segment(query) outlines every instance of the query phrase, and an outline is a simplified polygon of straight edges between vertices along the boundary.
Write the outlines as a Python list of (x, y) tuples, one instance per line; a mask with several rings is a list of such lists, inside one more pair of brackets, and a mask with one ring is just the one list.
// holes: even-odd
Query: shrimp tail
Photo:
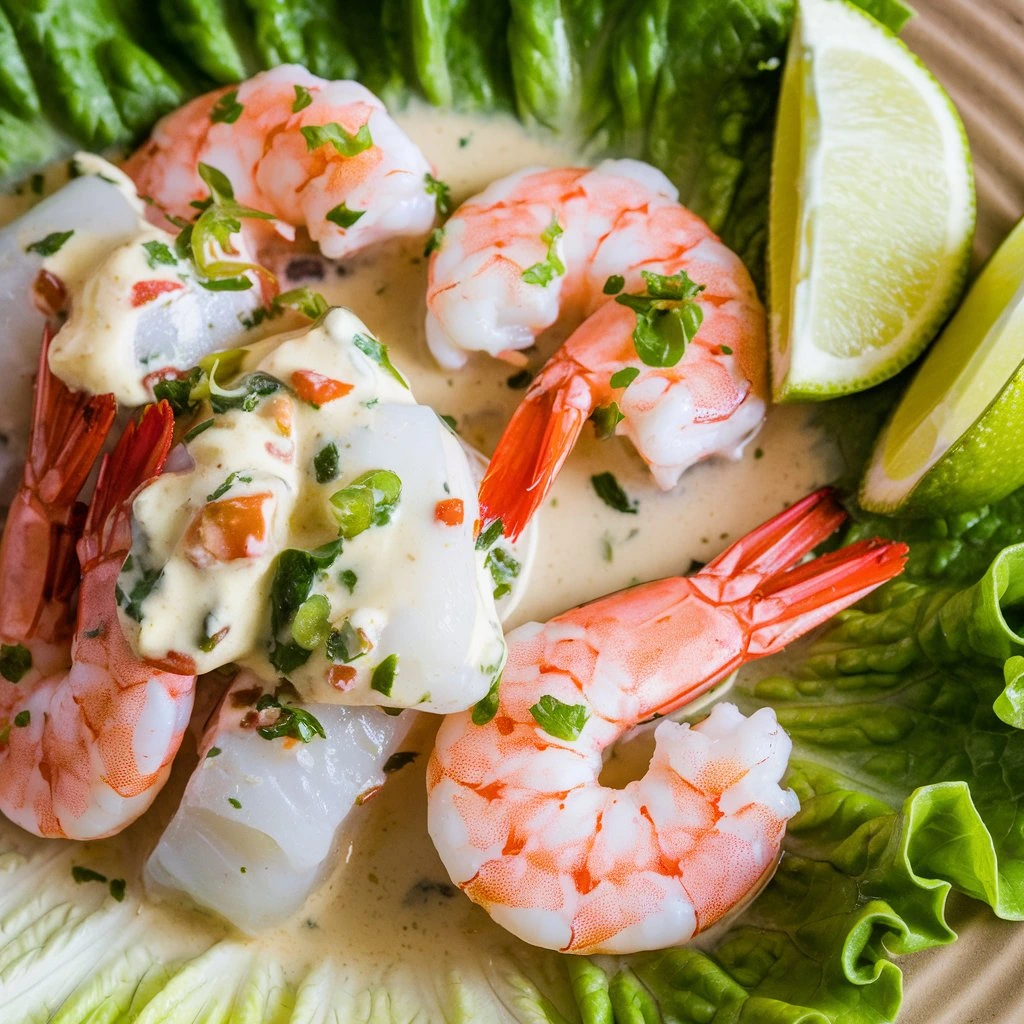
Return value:
[[(581, 375), (554, 362), (534, 383), (513, 415), (501, 437), (479, 490), (480, 515), (483, 526), (500, 518), (504, 535), (514, 541), (526, 526), (547, 495), (568, 454), (572, 451), (595, 404), (590, 385)], [(549, 384), (550, 370), (559, 371), (555, 382)]]
[(130, 519), (130, 502), (139, 488), (161, 472), (172, 443), (174, 421), (173, 412), (165, 400), (146, 407), (138, 419), (130, 421), (113, 451), (105, 456), (100, 469), (93, 498), (88, 511), (78, 548), (79, 557), (84, 570), (97, 559), (128, 552), (131, 544)]
[(29, 445), (21, 486), (11, 507), (0, 550), (0, 606), (3, 610), (4, 629), (14, 635), (31, 636), (45, 607), (69, 601), (79, 579), (75, 545), (84, 523), (84, 508), (76, 499), (96, 461), (117, 413), (113, 395), (92, 396), (72, 391), (49, 370), (48, 358), (53, 332), (49, 326), (44, 329), (37, 374)]
[(773, 654), (900, 573), (906, 563), (908, 546), (876, 538), (863, 540), (801, 564), (794, 564), (835, 531), (847, 517), (833, 491), (826, 488), (814, 493), (732, 545), (698, 574), (724, 586), (730, 600), (743, 596), (735, 588), (748, 591), (751, 598), (749, 658)]

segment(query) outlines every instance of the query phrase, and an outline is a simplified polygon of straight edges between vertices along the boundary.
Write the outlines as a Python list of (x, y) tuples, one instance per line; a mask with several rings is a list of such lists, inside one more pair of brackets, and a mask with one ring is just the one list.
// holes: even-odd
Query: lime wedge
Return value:
[(974, 187), (968, 144), (961, 121), (944, 90), (902, 42), (873, 19), (843, 0), (800, 0), (783, 80), (773, 158), (769, 254), (772, 376), (776, 401), (824, 399), (868, 388), (895, 374), (920, 354), (951, 311), (965, 280), (975, 219)]
[(878, 438), (862, 484), (860, 503), (869, 510), (917, 515), (939, 515), (971, 509), (1000, 498), (1024, 484), (1024, 224), (1022, 220), (984, 267), (964, 301), (928, 355)]

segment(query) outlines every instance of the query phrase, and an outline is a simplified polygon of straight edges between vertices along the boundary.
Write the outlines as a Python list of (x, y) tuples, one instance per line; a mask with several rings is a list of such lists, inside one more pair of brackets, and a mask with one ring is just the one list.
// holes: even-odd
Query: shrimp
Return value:
[[(114, 450), (103, 461), (87, 514), (75, 499), (91, 469), (115, 414), (111, 396), (90, 397), (71, 392), (47, 370), (48, 335), (42, 347), (29, 457), (0, 547), (0, 724), (0, 810), (14, 823), (41, 836), (91, 839), (113, 834), (138, 817), (151, 803), (167, 777), (191, 710), (195, 679), (149, 669), (132, 654), (118, 624), (115, 592), (118, 572), (130, 546), (130, 500), (137, 487), (160, 471), (170, 443), (174, 420), (167, 404), (149, 407), (138, 422), (130, 424)], [(77, 618), (73, 621), (70, 601), (78, 583)]]
[(435, 218), (435, 198), (428, 189), (432, 168), (418, 148), (392, 120), (380, 100), (356, 81), (325, 81), (298, 65), (283, 65), (257, 75), (238, 86), (225, 87), (199, 97), (157, 122), (150, 139), (125, 162), (124, 169), (154, 202), (150, 216), (165, 227), (168, 216), (189, 219), (196, 213), (191, 203), (204, 200), (209, 190), (197, 171), (201, 162), (226, 174), (241, 204), (274, 215), (274, 222), (246, 221), (243, 230), (265, 240), (268, 227), (291, 242), (297, 227), (303, 226), (326, 258), (341, 259), (388, 237), (427, 234)]
[(791, 745), (767, 707), (746, 718), (733, 706), (720, 704), (696, 727), (665, 720), (655, 728), (656, 749), (647, 774), (618, 791), (599, 784), (603, 752), (637, 724), (669, 713), (707, 690), (746, 662), (775, 652), (900, 572), (908, 550), (901, 544), (867, 539), (802, 565), (796, 562), (840, 525), (845, 515), (827, 489), (804, 499), (730, 547), (696, 575), (657, 581), (597, 600), (542, 624), (529, 623), (508, 634), (508, 659), (494, 717), (482, 727), (468, 713), (445, 718), (427, 772), (429, 833), (451, 878), (500, 925), (531, 944), (578, 954), (632, 952), (684, 943), (754, 895), (773, 873), (787, 822), (799, 808), (794, 793), (780, 788)]
[[(615, 160), (594, 167), (523, 171), (497, 182), (458, 209), (444, 228), (443, 242), (431, 257), (426, 328), (429, 347), (442, 366), (459, 367), (473, 349), (522, 363), (521, 351), (557, 321), (582, 321), (537, 375), (501, 438), (480, 492), (484, 523), (501, 518), (507, 536), (516, 537), (543, 500), (588, 418), (600, 409), (607, 429), (630, 439), (661, 488), (671, 490), (687, 467), (715, 455), (737, 458), (764, 421), (767, 399), (765, 314), (746, 268), (700, 219), (677, 202), (677, 190), (658, 170), (634, 160)], [(641, 352), (633, 333), (639, 329), (637, 305), (654, 308), (656, 318), (676, 310), (690, 318), (688, 341), (672, 354)]]

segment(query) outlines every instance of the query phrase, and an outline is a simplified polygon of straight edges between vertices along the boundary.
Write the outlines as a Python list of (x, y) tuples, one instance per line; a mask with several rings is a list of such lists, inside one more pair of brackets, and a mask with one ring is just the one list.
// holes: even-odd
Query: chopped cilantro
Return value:
[(488, 724), (495, 717), (499, 704), (499, 691), (501, 679), (500, 673), (494, 680), (488, 692), (473, 708), (471, 718), (474, 724), (481, 726)]
[(475, 545), (476, 550), (488, 550), (503, 534), (503, 523), (500, 518), (491, 521), (483, 531), (479, 535), (476, 540)]
[(704, 288), (691, 280), (685, 271), (669, 276), (643, 271), (642, 275), (646, 283), (646, 294), (621, 294), (616, 296), (615, 301), (633, 310), (636, 315), (636, 325), (633, 332), (634, 346), (639, 357), (646, 365), (663, 367), (676, 365), (682, 357), (686, 347), (696, 334), (703, 319), (703, 312), (694, 300)]
[(248, 483), (252, 481), (252, 476), (233, 471), (228, 476), (215, 490), (206, 496), (206, 502), (214, 502), (227, 493), (236, 481), (241, 482)]
[(208, 429), (214, 425), (214, 418), (211, 417), (197, 424), (188, 431), (186, 433), (183, 438), (184, 442), (187, 443), (193, 440)]
[(151, 269), (155, 269), (159, 265), (164, 265), (177, 266), (177, 259), (168, 245), (160, 241), (154, 240), (143, 243), (143, 247), (147, 254), (147, 264)]
[(258, 734), (267, 741), (282, 737), (291, 738), (307, 744), (318, 736), (322, 739), (326, 739), (326, 732), (317, 718), (305, 709), (295, 705), (282, 705), (273, 695), (265, 694), (257, 700), (256, 709), (260, 711), (270, 708), (280, 709), (278, 720), (271, 725), (257, 729)]
[(391, 696), (395, 679), (397, 675), (399, 658), (398, 654), (391, 654), (376, 666), (371, 677), (371, 688), (386, 697)]
[(640, 370), (635, 367), (625, 367), (612, 375), (610, 379), (610, 386), (613, 388), (627, 388), (640, 374)]
[(291, 109), (293, 113), (297, 113), (309, 106), (313, 101), (312, 96), (308, 89), (301, 85), (294, 85), (295, 99), (292, 105)]
[(450, 186), (445, 182), (434, 177), (428, 172), (425, 176), (425, 185), (427, 193), (434, 195), (438, 215), (445, 219), (451, 212), (451, 193)]
[(353, 157), (371, 148), (373, 144), (368, 123), (361, 125), (353, 135), (335, 121), (321, 126), (304, 126), (299, 129), (306, 141), (308, 151), (312, 151), (326, 144), (331, 144), (339, 154), (345, 157)]
[(511, 592), (511, 584), (518, 576), (521, 570), (521, 563), (514, 558), (508, 550), (499, 546), (495, 546), (489, 551), (485, 560), (485, 567), (490, 573), (494, 584), (493, 597), (496, 601)]
[(344, 201), (330, 210), (326, 215), (326, 219), (330, 222), (344, 229), (351, 227), (363, 217), (366, 211), (364, 210), (350, 210)]
[(244, 111), (244, 106), (238, 102), (238, 90), (233, 90), (220, 97), (212, 109), (210, 115), (211, 123), (224, 123), (231, 124), (235, 123)]
[(625, 418), (617, 403), (613, 401), (606, 406), (598, 406), (590, 416), (596, 427), (597, 436), (602, 440), (614, 436), (617, 425)]
[(218, 756), (222, 753), (222, 749), (216, 746), (212, 746), (209, 750), (206, 755), (206, 759), (214, 758)]
[(0, 644), (0, 675), (11, 683), (18, 683), (32, 667), (32, 656), (30, 651), (21, 644), (10, 645), (6, 644)]
[(589, 713), (584, 705), (567, 705), (551, 695), (545, 694), (529, 709), (531, 715), (541, 728), (551, 736), (568, 742), (575, 741), (579, 736), (589, 717)]
[(615, 295), (622, 291), (625, 285), (625, 278), (621, 275), (610, 275), (607, 279), (603, 287), (603, 293), (607, 295)]
[(547, 255), (543, 262), (536, 263), (526, 269), (522, 274), (522, 278), (527, 283), (546, 287), (557, 276), (565, 274), (565, 266), (558, 255), (557, 246), (557, 239), (564, 233), (555, 215), (550, 224), (541, 235), (541, 241), (547, 245)]
[(110, 879), (109, 888), (110, 894), (115, 901), (122, 902), (124, 899), (126, 891), (126, 880), (121, 878)]
[(628, 514), (635, 514), (637, 510), (612, 473), (605, 472), (591, 477), (592, 486), (600, 499), (607, 505), (617, 511)]
[(31, 712), (27, 709), (23, 709), (14, 716), (13, 723), (15, 727), (23, 728), (28, 726), (31, 721)]
[(314, 457), (313, 462), (316, 481), (321, 484), (334, 480), (339, 474), (339, 455), (337, 445), (333, 442), (329, 442), (318, 451)]
[(237, 809), (241, 809), (242, 806), (241, 801), (234, 797), (228, 797), (227, 800), (231, 806)]
[(71, 869), (71, 875), (76, 884), (80, 884), (88, 882), (97, 882), (106, 883), (108, 880), (106, 876), (98, 872), (88, 868), (77, 865), (73, 865)]
[(333, 631), (327, 641), (326, 651), (328, 659), (334, 662), (348, 664), (363, 656), (371, 649), (371, 645), (364, 632), (353, 627), (350, 621), (346, 619), (340, 628)]
[(125, 614), (137, 622), (142, 622), (143, 616), (142, 606), (162, 577), (162, 569), (147, 569), (142, 572), (140, 577), (135, 581), (127, 594), (118, 586), (116, 592), (119, 605), (123, 607)]
[(355, 347), (392, 376), (407, 389), (408, 384), (403, 376), (391, 362), (386, 346), (372, 336), (356, 333), (353, 337), (353, 343)]
[(358, 581), (357, 574), (349, 568), (341, 572), (339, 577), (340, 581), (348, 590), (351, 595), (353, 593)]
[(435, 227), (430, 233), (426, 242), (423, 253), (424, 257), (430, 256), (434, 252), (440, 249), (444, 236), (444, 229), (441, 227)]
[(74, 229), (62, 232), (53, 232), (41, 239), (26, 246), (25, 251), (29, 253), (35, 253), (41, 256), (46, 257), (56, 254), (74, 234)]

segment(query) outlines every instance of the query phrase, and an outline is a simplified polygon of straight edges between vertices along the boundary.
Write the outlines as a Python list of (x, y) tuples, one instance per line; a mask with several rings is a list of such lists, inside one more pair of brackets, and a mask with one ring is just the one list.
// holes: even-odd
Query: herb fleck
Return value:
[(591, 477), (591, 483), (598, 497), (607, 505), (617, 511), (628, 514), (635, 514), (637, 510), (635, 503), (631, 501), (612, 473), (605, 472)]
[(576, 741), (589, 717), (589, 713), (584, 705), (570, 705), (562, 702), (553, 696), (546, 694), (534, 705), (529, 709), (532, 716), (541, 728), (550, 735), (565, 741)]
[(41, 256), (46, 257), (56, 254), (74, 234), (74, 229), (63, 232), (53, 232), (41, 239), (26, 246), (25, 251), (29, 253), (35, 253)]
[(391, 696), (395, 679), (397, 675), (399, 658), (398, 654), (391, 654), (376, 666), (371, 677), (371, 688), (387, 697)]
[(292, 105), (291, 109), (293, 113), (297, 113), (309, 106), (313, 101), (312, 96), (308, 89), (301, 85), (294, 85), (295, 99)]
[(541, 241), (547, 245), (547, 252), (545, 260), (528, 267), (522, 274), (522, 278), (527, 283), (546, 287), (557, 276), (565, 274), (565, 266), (558, 255), (557, 246), (557, 239), (564, 233), (555, 215), (548, 227), (541, 233)]
[(233, 90), (220, 97), (212, 109), (210, 115), (211, 123), (224, 123), (231, 124), (235, 123), (244, 111), (244, 106), (238, 102), (238, 90)]
[(331, 441), (318, 451), (313, 460), (316, 480), (321, 484), (329, 482), (337, 477), (339, 470), (339, 455), (337, 445)]
[(647, 287), (645, 294), (621, 294), (616, 296), (615, 301), (633, 310), (636, 315), (636, 325), (633, 332), (634, 346), (639, 357), (646, 365), (662, 367), (673, 366), (677, 364), (702, 323), (703, 313), (694, 300), (705, 288), (697, 284), (683, 271), (671, 276), (641, 271)]
[(32, 656), (30, 651), (21, 644), (10, 645), (6, 644), (0, 644), (0, 675), (11, 683), (18, 683), (32, 667)]

